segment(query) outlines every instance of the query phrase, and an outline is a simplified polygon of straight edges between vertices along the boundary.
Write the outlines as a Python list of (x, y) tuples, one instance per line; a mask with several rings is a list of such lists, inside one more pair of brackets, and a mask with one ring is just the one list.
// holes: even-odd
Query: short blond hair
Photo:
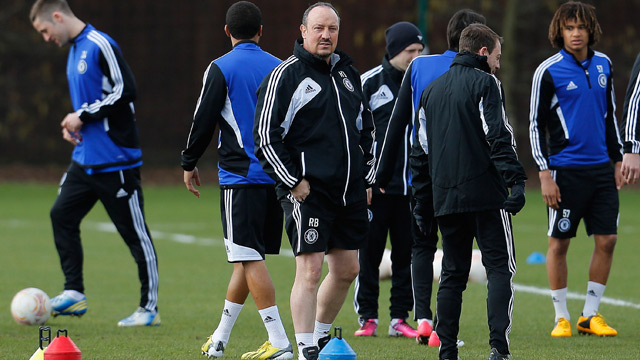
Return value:
[(32, 23), (38, 18), (45, 18), (49, 19), (54, 11), (58, 11), (69, 15), (73, 15), (72, 11), (66, 0), (36, 0), (33, 5), (32, 5), (29, 16)]

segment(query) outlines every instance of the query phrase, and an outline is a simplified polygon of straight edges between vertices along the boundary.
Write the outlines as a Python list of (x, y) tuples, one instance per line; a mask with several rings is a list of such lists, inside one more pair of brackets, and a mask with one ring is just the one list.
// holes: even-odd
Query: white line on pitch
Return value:
[[(224, 241), (220, 239), (201, 238), (185, 234), (171, 233), (156, 231), (150, 231), (153, 238), (170, 240), (176, 242), (188, 244), (194, 244), (210, 246), (224, 246)], [(515, 289), (520, 292), (530, 293), (547, 296), (551, 296), (548, 288), (542, 288), (526, 285), (514, 284)], [(636, 304), (631, 302), (607, 297), (602, 297), (601, 303), (618, 306), (640, 309), (640, 304)], [(91, 223), (96, 230), (114, 233), (118, 231), (112, 223), (100, 222), (102, 223)], [(567, 292), (567, 298), (577, 300), (585, 300), (587, 296), (573, 292)], [(284, 250), (280, 254), (293, 258), (291, 251)]]

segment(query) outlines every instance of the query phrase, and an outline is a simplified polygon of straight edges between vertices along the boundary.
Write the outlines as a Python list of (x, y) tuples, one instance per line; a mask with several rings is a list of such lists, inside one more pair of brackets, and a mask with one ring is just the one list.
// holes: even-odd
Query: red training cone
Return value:
[[(80, 350), (67, 335), (67, 329), (59, 329), (57, 332), (57, 336), (49, 345), (44, 352), (44, 360), (81, 360), (81, 352)], [(64, 337), (59, 335), (64, 331)]]

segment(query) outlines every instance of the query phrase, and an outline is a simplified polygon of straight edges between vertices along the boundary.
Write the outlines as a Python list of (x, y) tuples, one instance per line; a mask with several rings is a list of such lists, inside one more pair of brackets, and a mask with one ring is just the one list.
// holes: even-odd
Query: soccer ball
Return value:
[[(472, 258), (470, 270), (469, 275), (469, 282), (475, 282), (482, 283), (487, 281), (486, 272), (484, 267), (482, 263), (482, 256), (480, 250), (476, 249), (472, 249)], [(441, 249), (438, 249), (434, 255), (433, 268), (433, 273), (434, 281), (439, 281), (442, 267), (442, 261), (443, 253)]]
[(469, 282), (483, 283), (487, 281), (486, 271), (482, 263), (482, 255), (479, 249), (474, 249), (472, 252), (472, 260), (469, 275)]
[(49, 318), (51, 314), (51, 304), (50, 299), (45, 292), (37, 288), (26, 288), (19, 291), (13, 298), (11, 305), (11, 312), (14, 319), (18, 324), (27, 325), (40, 325), (45, 323)]

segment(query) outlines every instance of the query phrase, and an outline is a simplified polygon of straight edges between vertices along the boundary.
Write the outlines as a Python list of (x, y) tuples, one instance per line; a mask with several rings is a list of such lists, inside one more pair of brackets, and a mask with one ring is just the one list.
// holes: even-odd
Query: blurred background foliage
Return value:
[[(230, 43), (223, 31), (226, 8), (236, 1), (220, 0), (135, 0), (82, 1), (68, 0), (78, 17), (112, 36), (119, 44), (136, 77), (138, 89), (136, 109), (146, 167), (179, 167), (180, 153), (185, 143), (196, 101), (202, 85), (202, 75), (209, 62), (230, 50)], [(410, 21), (423, 28), (431, 54), (440, 53), (447, 49), (446, 26), (451, 15), (461, 8), (470, 8), (485, 15), (490, 26), (504, 37), (502, 68), (498, 74), (505, 87), (509, 118), (516, 131), (520, 158), (529, 169), (533, 169), (528, 138), (528, 120), (531, 79), (538, 64), (558, 50), (551, 47), (547, 38), (548, 26), (555, 9), (564, 1), (554, 0), (336, 0), (332, 2), (340, 12), (341, 28), (338, 47), (354, 58), (356, 67), (361, 73), (379, 64), (385, 52), (384, 30), (397, 21)], [(0, 168), (15, 165), (67, 165), (72, 147), (61, 139), (59, 123), (71, 109), (65, 75), (67, 48), (59, 48), (54, 44), (45, 44), (28, 19), (31, 0), (0, 0)], [(603, 32), (601, 40), (593, 49), (607, 53), (614, 65), (617, 114), (619, 119), (631, 67), (640, 48), (637, 16), (640, 12), (640, 0), (587, 1), (595, 6)], [(260, 45), (266, 50), (284, 60), (292, 53), (294, 40), (299, 37), (299, 26), (303, 12), (312, 1), (284, 0), (254, 0), (263, 12), (264, 33)], [(209, 150), (201, 165), (215, 167), (215, 151)]]

